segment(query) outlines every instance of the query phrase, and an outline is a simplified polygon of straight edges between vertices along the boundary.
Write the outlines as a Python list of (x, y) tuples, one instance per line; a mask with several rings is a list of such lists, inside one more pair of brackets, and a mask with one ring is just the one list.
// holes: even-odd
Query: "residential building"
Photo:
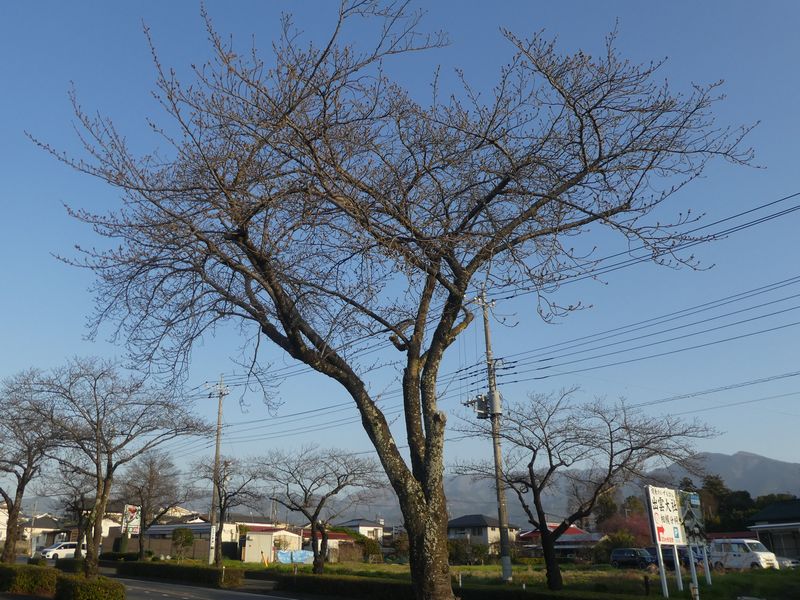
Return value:
[(336, 527), (347, 528), (367, 537), (377, 540), (378, 542), (382, 542), (384, 534), (384, 521), (381, 519), (374, 521), (362, 518), (356, 518), (343, 523), (336, 524)]
[[(480, 514), (472, 514), (455, 518), (448, 522), (448, 539), (465, 539), (471, 544), (481, 544), (486, 545), (493, 549), (500, 541), (500, 531), (498, 518)], [(517, 525), (509, 524), (508, 530), (510, 542), (515, 542), (520, 529)]]
[(800, 499), (776, 502), (767, 506), (751, 517), (752, 525), (747, 528), (776, 555), (792, 558), (800, 558)]

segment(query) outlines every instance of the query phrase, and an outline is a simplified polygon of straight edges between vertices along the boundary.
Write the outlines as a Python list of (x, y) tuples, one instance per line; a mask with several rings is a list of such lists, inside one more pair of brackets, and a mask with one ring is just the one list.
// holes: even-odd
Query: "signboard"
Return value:
[(684, 526), (686, 538), (689, 544), (700, 546), (705, 546), (706, 542), (705, 528), (699, 493), (679, 490), (678, 494), (680, 506), (681, 520)]
[(138, 534), (140, 529), (141, 520), (140, 507), (138, 506), (125, 504), (124, 508), (122, 526), (122, 532), (129, 534)]
[(681, 511), (676, 490), (669, 488), (661, 488), (647, 485), (650, 516), (657, 545), (676, 545), (681, 546), (686, 545), (686, 537), (681, 516)]

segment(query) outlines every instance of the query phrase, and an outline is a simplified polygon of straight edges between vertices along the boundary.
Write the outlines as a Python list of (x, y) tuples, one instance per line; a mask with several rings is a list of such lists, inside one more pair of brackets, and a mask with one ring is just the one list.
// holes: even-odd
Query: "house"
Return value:
[(300, 534), (294, 533), (284, 528), (261, 526), (253, 526), (241, 535), (239, 546), (241, 550), (241, 561), (246, 562), (263, 562), (267, 563), (275, 561), (275, 553), (279, 550), (294, 552), (302, 549), (302, 538)]
[(61, 520), (47, 513), (42, 513), (21, 521), (22, 532), (22, 540), (28, 540), (34, 550), (43, 548), (49, 546), (58, 541), (66, 541), (69, 535), (69, 529), (65, 527), (65, 523)]
[[(478, 514), (460, 516), (449, 521), (447, 528), (449, 539), (465, 539), (471, 544), (482, 544), (491, 547), (499, 544), (500, 538), (499, 521), (494, 517)], [(508, 530), (510, 543), (516, 541), (519, 530), (519, 526), (509, 524)]]
[[(602, 533), (592, 533), (573, 524), (554, 542), (556, 556), (569, 557), (592, 548), (604, 537)], [(541, 555), (541, 534), (537, 528), (519, 533), (517, 539), (531, 555)], [(561, 523), (547, 523), (548, 530), (552, 531), (558, 527)]]
[(800, 499), (795, 499), (776, 502), (767, 506), (752, 516), (750, 520), (754, 524), (747, 528), (776, 555), (792, 558), (800, 558)]
[(351, 529), (361, 535), (377, 540), (378, 542), (382, 542), (384, 534), (384, 522), (382, 518), (376, 521), (361, 518), (357, 518), (343, 523), (337, 524), (336, 527)]

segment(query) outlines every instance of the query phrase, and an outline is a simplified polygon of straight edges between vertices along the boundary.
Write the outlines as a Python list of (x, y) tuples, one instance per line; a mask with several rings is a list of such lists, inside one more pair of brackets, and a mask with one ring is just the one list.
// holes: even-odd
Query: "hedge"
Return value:
[(82, 573), (84, 570), (85, 558), (58, 558), (55, 563), (55, 568), (66, 573)]
[(99, 560), (104, 561), (136, 561), (139, 559), (138, 552), (104, 552), (99, 555)]
[(98, 577), (90, 580), (78, 575), (60, 575), (57, 581), (54, 600), (125, 600), (126, 594), (124, 584), (105, 577)]
[(46, 596), (51, 596), (55, 593), (58, 574), (56, 570), (48, 567), (29, 565), (0, 565), (0, 591), (16, 594), (24, 594)]
[(120, 576), (139, 577), (151, 579), (163, 579), (195, 585), (203, 585), (213, 587), (235, 588), (241, 585), (244, 573), (242, 569), (228, 568), (224, 569), (224, 582), (222, 578), (223, 570), (213, 567), (197, 566), (155, 562), (119, 562), (117, 566), (117, 574)]
[[(269, 578), (277, 582), (277, 590), (286, 591), (312, 593), (340, 596), (356, 599), (370, 599), (378, 597), (382, 600), (405, 600), (414, 596), (413, 588), (410, 582), (384, 578), (326, 574), (315, 575), (306, 573), (297, 574), (272, 572)], [(635, 600), (639, 596), (622, 595), (588, 591), (566, 590), (555, 592), (542, 588), (528, 586), (524, 591), (519, 583), (512, 586), (499, 585), (477, 585), (471, 584), (461, 588), (454, 587), (454, 594), (463, 600), (624, 600), (628, 599)]]

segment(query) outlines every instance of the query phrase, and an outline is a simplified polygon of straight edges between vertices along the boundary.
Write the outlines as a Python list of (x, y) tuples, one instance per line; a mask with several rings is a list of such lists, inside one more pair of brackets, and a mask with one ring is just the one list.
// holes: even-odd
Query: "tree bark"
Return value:
[(454, 599), (449, 569), (447, 537), (447, 513), (443, 485), (439, 485), (437, 489), (427, 498), (427, 502), (414, 502), (415, 506), (401, 505), (409, 538), (409, 560), (415, 596), (417, 600), (450, 600)]
[(317, 542), (318, 538), (317, 536), (320, 529), (318, 526), (317, 522), (312, 520), (310, 524), (311, 530), (311, 542), (313, 557), (313, 563), (312, 572), (315, 574), (320, 574), (324, 572), (324, 554), (322, 554), (320, 545)]
[(545, 523), (542, 530), (540, 528), (542, 549), (546, 568), (546, 578), (548, 589), (553, 590), (559, 590), (563, 588), (563, 580), (562, 575), (555, 552), (555, 538), (550, 534)]
[(14, 564), (16, 560), (16, 545), (19, 535), (19, 518), (21, 497), (12, 505), (8, 507), (8, 520), (6, 528), (6, 538), (0, 562), (7, 564)]

